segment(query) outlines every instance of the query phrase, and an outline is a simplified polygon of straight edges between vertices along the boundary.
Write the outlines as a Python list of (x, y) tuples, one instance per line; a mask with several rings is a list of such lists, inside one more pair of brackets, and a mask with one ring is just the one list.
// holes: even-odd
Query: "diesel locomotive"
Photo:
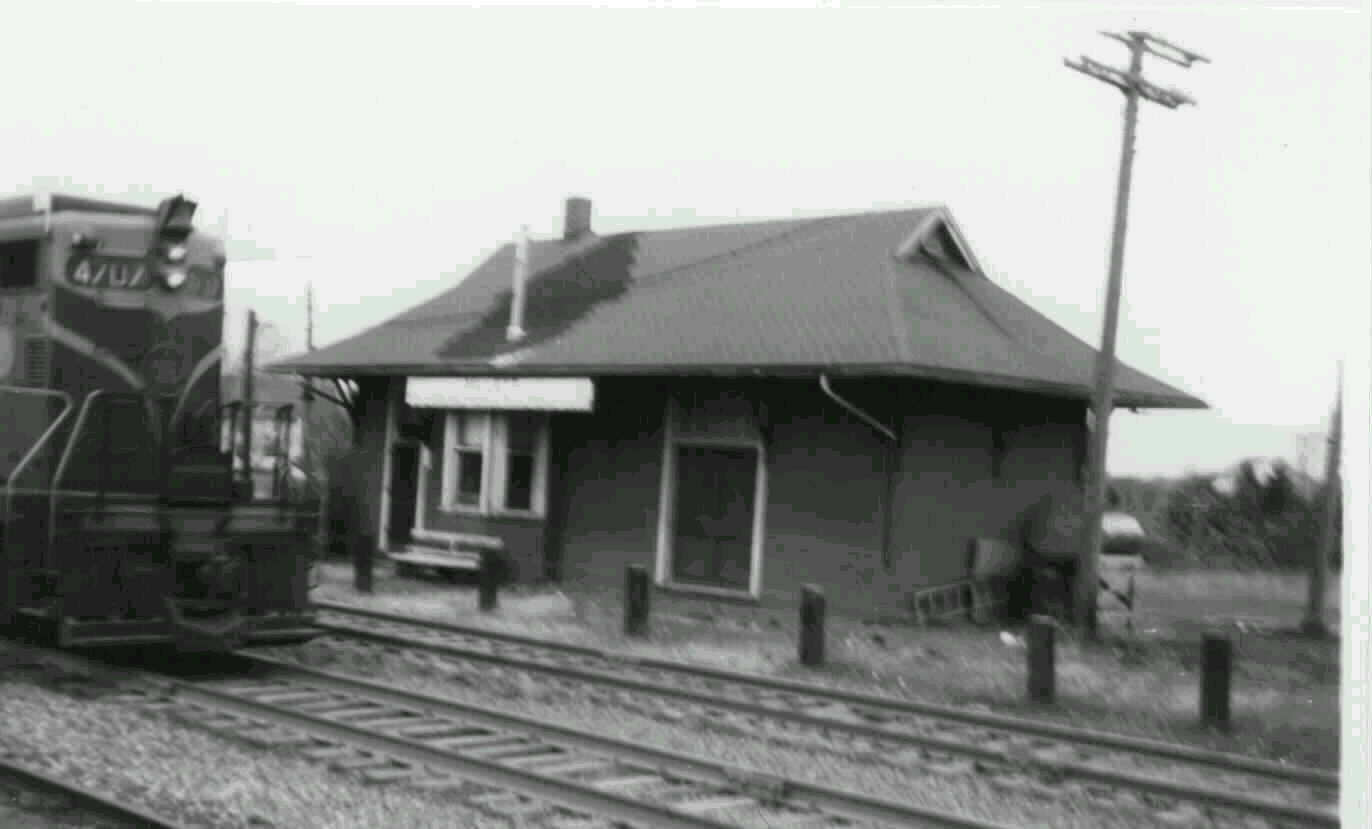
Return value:
[(192, 226), (196, 203), (178, 195), (153, 208), (83, 197), (57, 195), (0, 199), (0, 629), (63, 647), (161, 644), (202, 652), (302, 641), (316, 636), (308, 596), (312, 541), (319, 513), (289, 499), (245, 496), (234, 473), (233, 411), (221, 402), (226, 254), (223, 244)]

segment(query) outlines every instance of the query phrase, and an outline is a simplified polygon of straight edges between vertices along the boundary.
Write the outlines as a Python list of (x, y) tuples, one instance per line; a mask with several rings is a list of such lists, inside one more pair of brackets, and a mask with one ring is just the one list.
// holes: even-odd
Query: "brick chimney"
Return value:
[(566, 199), (565, 208), (564, 235), (562, 239), (566, 242), (571, 242), (591, 233), (591, 201), (583, 197), (573, 196)]

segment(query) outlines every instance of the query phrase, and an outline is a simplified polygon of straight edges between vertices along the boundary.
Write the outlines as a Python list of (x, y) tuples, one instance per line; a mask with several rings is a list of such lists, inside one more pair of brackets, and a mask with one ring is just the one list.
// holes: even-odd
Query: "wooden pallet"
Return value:
[(972, 621), (981, 622), (989, 618), (996, 601), (988, 583), (983, 581), (962, 580), (952, 583), (925, 588), (915, 591), (911, 597), (911, 612), (917, 625), (928, 625), (934, 622)]

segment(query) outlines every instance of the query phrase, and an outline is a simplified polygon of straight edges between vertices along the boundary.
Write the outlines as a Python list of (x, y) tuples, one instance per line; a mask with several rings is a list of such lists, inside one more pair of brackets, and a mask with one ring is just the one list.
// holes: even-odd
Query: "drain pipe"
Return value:
[(828, 376), (822, 372), (818, 381), (822, 390), (830, 399), (887, 438), (889, 450), (883, 456), (883, 471), (885, 479), (885, 490), (882, 505), (882, 528), (881, 549), (883, 568), (889, 573), (894, 565), (892, 554), (892, 516), (895, 492), (895, 476), (899, 463), (900, 440), (896, 433), (882, 424), (874, 417), (840, 396), (832, 389)]
[(852, 414), (862, 420), (874, 429), (882, 434), (890, 441), (895, 443), (898, 439), (894, 432), (880, 423), (877, 419), (857, 407), (834, 392), (830, 384), (829, 377), (825, 374), (821, 373), (819, 380), (820, 387), (828, 397)]

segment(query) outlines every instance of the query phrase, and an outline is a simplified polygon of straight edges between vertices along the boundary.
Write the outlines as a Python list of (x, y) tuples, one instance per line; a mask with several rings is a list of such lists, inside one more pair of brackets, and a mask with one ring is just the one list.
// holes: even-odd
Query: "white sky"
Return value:
[(1089, 342), (1098, 343), (1121, 125), (1122, 95), (1061, 64), (1082, 54), (1123, 67), (1127, 50), (1097, 31), (1144, 27), (1214, 60), (1186, 71), (1155, 58), (1144, 63), (1150, 79), (1191, 92), (1200, 106), (1173, 111), (1143, 103), (1130, 219), (1119, 349), (1123, 360), (1207, 399), (1214, 411), (1116, 416), (1108, 458), (1112, 474), (1166, 474), (1224, 467), (1245, 456), (1295, 456), (1300, 435), (1320, 431), (1333, 399), (1335, 359), (1351, 356), (1349, 382), (1361, 382), (1372, 304), (1369, 14), (1365, 10), (1296, 12), (1234, 6), (1108, 7), (1049, 3), (981, 10), (633, 11), (499, 8), (346, 8), (227, 5), (92, 5), (76, 14), (27, 4), (25, 29), (43, 36), (9, 39), (0, 57), (5, 86), (3, 177), (22, 189), (37, 176), (70, 177), (70, 190), (148, 188), (144, 201), (179, 189), (200, 200), (205, 220), (229, 210), (231, 235), (277, 251), (279, 260), (230, 265), (231, 343), (240, 340), (241, 310), (251, 303), (296, 348), (303, 346), (302, 286), (313, 279), (319, 301), (317, 344), (348, 336), (443, 290), (526, 222), (542, 235), (559, 232), (562, 200), (570, 192), (589, 196), (600, 232), (905, 204), (948, 203), (992, 277)]

